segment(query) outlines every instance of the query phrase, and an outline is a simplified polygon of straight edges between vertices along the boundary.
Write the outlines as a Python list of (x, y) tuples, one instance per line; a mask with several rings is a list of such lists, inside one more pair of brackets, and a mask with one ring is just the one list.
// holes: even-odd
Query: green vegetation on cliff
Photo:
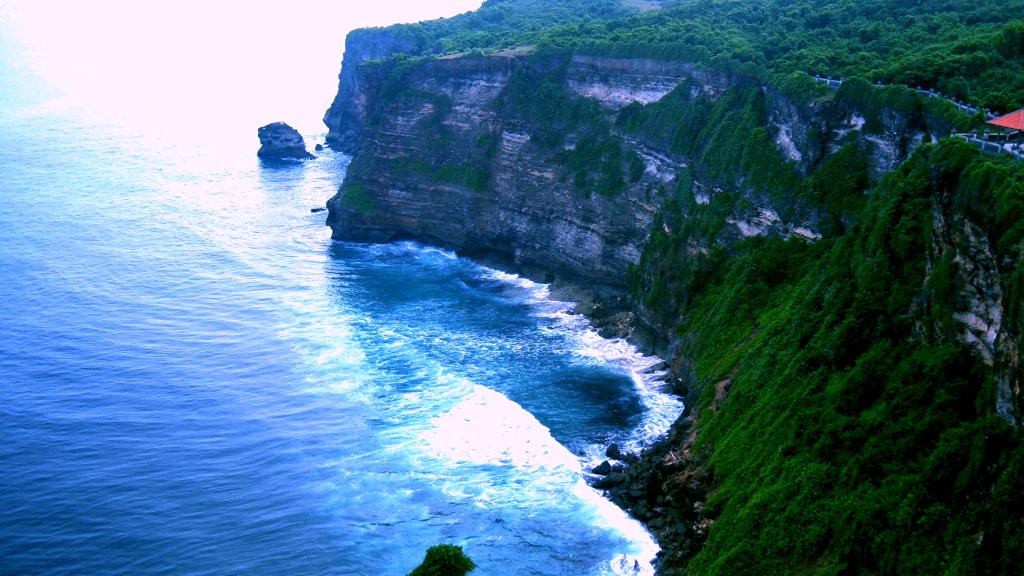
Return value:
[[(1003, 321), (1019, 330), (1024, 323), (1019, 304), (1024, 298), (1019, 262), (1024, 242), (1024, 166), (1008, 160), (985, 158), (965, 142), (949, 141), (925, 147), (871, 192), (856, 224), (844, 233), (812, 244), (799, 239), (753, 238), (732, 247), (729, 253), (694, 254), (685, 248), (705, 231), (683, 228), (653, 237), (634, 277), (634, 294), (678, 318), (675, 331), (687, 345), (702, 386), (699, 446), (708, 459), (716, 483), (706, 514), (716, 521), (702, 550), (688, 563), (687, 574), (1016, 574), (1024, 572), (1024, 519), (1013, 511), (1024, 509), (1024, 445), (1020, 433), (996, 415), (992, 368), (957, 340), (953, 312), (963, 306), (957, 267), (966, 265), (950, 251), (939, 252), (933, 242), (934, 211), (963, 216), (985, 227), (997, 261), (1015, 276), (1003, 300), (1011, 305)], [(670, 289), (686, 297), (669, 305), (650, 296)], [(663, 217), (682, 220), (676, 206), (667, 206)], [(715, 211), (714, 204), (689, 209)]]
[(978, 0), (968, 3), (945, 0), (837, 0), (826, 2), (803, 0), (665, 0), (657, 10), (638, 11), (617, 0), (576, 0), (553, 2), (541, 0), (490, 0), (477, 11), (449, 19), (391, 28), (406, 39), (410, 55), (421, 56), (533, 46), (543, 49), (573, 49), (597, 54), (687, 60), (756, 77), (782, 77), (797, 71), (932, 88), (950, 96), (1008, 112), (1024, 105), (1024, 0)]
[[(530, 44), (554, 26), (625, 17), (636, 12), (619, 0), (560, 0), (556, 2), (549, 0), (486, 0), (479, 9), (449, 18), (387, 27), (388, 34), (396, 45), (405, 47), (403, 52), (408, 56), (427, 56), (516, 47)], [(362, 36), (374, 36), (380, 29), (361, 29), (351, 32), (350, 41), (359, 42)]]
[(340, 197), (345, 206), (353, 210), (366, 214), (371, 214), (378, 211), (374, 199), (366, 191), (364, 185), (357, 183), (347, 183), (340, 189)]
[(687, 59), (756, 76), (802, 71), (837, 76), (860, 76), (873, 81), (931, 87), (956, 98), (967, 99), (1001, 110), (1024, 106), (1024, 52), (1020, 49), (1023, 24), (1024, 4), (1021, 0), (979, 0), (970, 4), (945, 0), (841, 0), (826, 2), (782, 0), (679, 0), (658, 11), (647, 12), (624, 21), (596, 22), (550, 30), (540, 44), (594, 50), (598, 52)]
[[(571, 178), (576, 189), (585, 193), (594, 192), (613, 197), (625, 188), (627, 178), (636, 181), (638, 168), (642, 174), (643, 164), (634, 152), (623, 150), (618, 139), (611, 134), (612, 125), (598, 103), (594, 100), (571, 94), (566, 88), (565, 77), (569, 59), (562, 54), (553, 54), (537, 65), (525, 65), (514, 70), (505, 89), (494, 104), (505, 118), (515, 118), (536, 127), (530, 138), (566, 169), (566, 177)], [(579, 136), (575, 141), (567, 142), (565, 138), (570, 132)]]

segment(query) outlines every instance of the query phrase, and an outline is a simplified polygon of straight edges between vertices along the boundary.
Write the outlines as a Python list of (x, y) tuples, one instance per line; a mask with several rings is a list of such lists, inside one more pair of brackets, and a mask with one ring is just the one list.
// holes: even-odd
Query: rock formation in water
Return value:
[(299, 132), (284, 122), (275, 122), (259, 128), (258, 135), (261, 145), (257, 153), (259, 157), (269, 159), (310, 159), (315, 157), (306, 150), (304, 141)]

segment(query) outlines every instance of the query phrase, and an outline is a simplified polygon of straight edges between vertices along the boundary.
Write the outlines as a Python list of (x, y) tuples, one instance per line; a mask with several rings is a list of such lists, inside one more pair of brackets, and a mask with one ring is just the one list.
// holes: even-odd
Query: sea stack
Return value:
[(306, 151), (304, 140), (297, 130), (282, 122), (275, 122), (259, 128), (258, 135), (261, 145), (257, 155), (262, 158), (271, 159), (310, 159), (316, 157)]

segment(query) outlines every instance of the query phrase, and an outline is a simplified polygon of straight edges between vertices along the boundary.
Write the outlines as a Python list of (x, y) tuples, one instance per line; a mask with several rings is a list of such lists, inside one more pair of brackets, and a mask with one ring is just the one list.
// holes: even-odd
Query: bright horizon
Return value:
[(70, 4), (50, 1), (0, 0), (0, 65), (12, 68), (15, 82), (34, 85), (45, 105), (83, 109), (97, 120), (121, 123), (150, 132), (208, 125), (234, 130), (278, 120), (287, 122), (308, 133), (325, 131), (321, 119), (336, 91), (345, 35), (353, 29), (453, 16), (477, 8), (481, 0), (379, 0), (375, 2), (306, 2), (299, 10), (265, 0), (243, 4), (190, 0), (156, 4), (109, 0)]

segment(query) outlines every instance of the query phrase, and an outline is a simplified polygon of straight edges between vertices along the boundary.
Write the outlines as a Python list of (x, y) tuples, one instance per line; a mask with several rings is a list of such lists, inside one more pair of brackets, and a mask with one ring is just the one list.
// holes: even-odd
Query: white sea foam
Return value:
[[(586, 483), (584, 470), (604, 458), (605, 438), (585, 448), (582, 458), (558, 442), (534, 415), (501, 393), (458, 376), (434, 364), (426, 370), (438, 370), (434, 375), (420, 374), (412, 380), (434, 380), (435, 386), (417, 387), (403, 393), (390, 416), (404, 425), (380, 433), (389, 449), (445, 462), (444, 467), (428, 462), (418, 463), (417, 470), (458, 469), (458, 474), (438, 473), (433, 481), (446, 496), (485, 509), (529, 509), (541, 501), (581, 518), (590, 525), (616, 533), (625, 543), (596, 572), (611, 575), (653, 575), (651, 564), (660, 548), (644, 527)], [(584, 316), (572, 313), (574, 304), (553, 299), (548, 285), (501, 271), (484, 269), (483, 279), (501, 283), (503, 296), (528, 306), (542, 330), (555, 333), (581, 364), (612, 367), (630, 378), (644, 407), (640, 425), (614, 440), (626, 450), (636, 452), (663, 434), (683, 409), (680, 400), (665, 392), (665, 373), (654, 369), (662, 360), (644, 354), (624, 339), (603, 339)], [(455, 254), (407, 242), (380, 249), (385, 253), (414, 253), (421, 258), (455, 258)], [(384, 340), (404, 341), (410, 336), (387, 331)]]
[(631, 344), (623, 339), (608, 339), (601, 336), (587, 323), (587, 328), (574, 334), (579, 346), (576, 353), (617, 367), (631, 378), (645, 408), (642, 424), (633, 430), (628, 437), (619, 439), (625, 451), (639, 451), (651, 444), (667, 432), (672, 423), (679, 417), (683, 410), (683, 403), (679, 398), (666, 392), (667, 384), (666, 380), (667, 372), (656, 368), (663, 362), (660, 358), (644, 354)]
[(593, 523), (608, 527), (624, 535), (632, 544), (633, 548), (627, 553), (617, 555), (607, 563), (607, 573), (622, 576), (653, 576), (654, 572), (652, 565), (660, 548), (646, 528), (609, 500), (602, 496), (580, 479), (573, 489), (573, 493), (590, 506), (593, 512)]
[(456, 463), (511, 465), (521, 469), (544, 470), (550, 473), (566, 470), (577, 470), (579, 466), (577, 459), (554, 439), (547, 430), (533, 415), (500, 393), (475, 384), (472, 392), (467, 398), (447, 412), (434, 419), (432, 428), (423, 436), (434, 453)]
[[(523, 290), (522, 301), (534, 308), (534, 315), (553, 320), (555, 325), (547, 329), (562, 333), (574, 343), (574, 353), (583, 359), (615, 367), (631, 378), (645, 408), (642, 423), (627, 436), (615, 440), (627, 451), (637, 452), (648, 446), (667, 432), (672, 423), (679, 417), (683, 410), (682, 400), (667, 392), (666, 371), (654, 369), (664, 361), (658, 357), (644, 354), (636, 346), (621, 338), (605, 338), (598, 333), (585, 316), (572, 313), (574, 304), (552, 299), (549, 285), (532, 281), (515, 274), (487, 269), (487, 276)], [(588, 463), (597, 464), (603, 457), (605, 446), (596, 444), (587, 449), (585, 457)]]
[(555, 439), (535, 417), (516, 403), (497, 392), (474, 384), (472, 392), (451, 409), (432, 420), (432, 427), (421, 434), (427, 453), (455, 465), (500, 466), (515, 469), (503, 475), (511, 481), (499, 486), (485, 481), (470, 483), (446, 483), (442, 489), (453, 498), (472, 500), (480, 508), (517, 506), (517, 502), (533, 502), (544, 499), (564, 502), (569, 495), (583, 506), (576, 509), (586, 516), (591, 524), (619, 532), (630, 544), (629, 549), (609, 561), (602, 573), (622, 575), (645, 575), (654, 574), (650, 566), (660, 548), (643, 526), (588, 485), (582, 477), (579, 460)]
[(519, 289), (523, 291), (523, 301), (530, 304), (554, 304), (571, 308), (572, 304), (552, 300), (550, 296), (550, 288), (548, 284), (539, 283), (518, 275), (488, 268), (484, 268), (486, 277), (502, 282)]
[(440, 256), (448, 260), (457, 260), (459, 257), (453, 251), (433, 246), (421, 244), (411, 241), (392, 242), (375, 246), (377, 250), (383, 253), (406, 255), (411, 254), (415, 256)]
[[(574, 304), (552, 299), (549, 285), (532, 281), (516, 274), (488, 269), (485, 275), (522, 291), (520, 299), (533, 308), (536, 316), (552, 320), (554, 325), (548, 329), (562, 332), (573, 344), (574, 351), (581, 360), (613, 366), (631, 378), (645, 408), (641, 424), (624, 437), (615, 439), (627, 452), (638, 452), (666, 433), (671, 425), (683, 411), (682, 399), (665, 392), (667, 371), (655, 369), (664, 361), (658, 357), (646, 355), (626, 340), (603, 338), (584, 315), (572, 313)], [(546, 441), (535, 446), (536, 438), (513, 439), (508, 436), (518, 436), (524, 429), (514, 429), (512, 421), (500, 428), (500, 439), (482, 437), (480, 429), (470, 424), (478, 418), (464, 418), (465, 414), (460, 411), (449, 416), (455, 420), (462, 417), (461, 425), (447, 424), (461, 435), (476, 436), (473, 445), (495, 441), (497, 448), (481, 448), (466, 452), (509, 459), (505, 451), (523, 449), (522, 461), (530, 463), (556, 463), (566, 468), (571, 467), (578, 475), (571, 492), (590, 506), (595, 524), (612, 528), (625, 536), (634, 545), (629, 554), (616, 556), (607, 567), (609, 574), (653, 574), (651, 563), (660, 548), (641, 524), (584, 482), (579, 459), (555, 441), (545, 429)], [(581, 455), (588, 468), (604, 458), (604, 444), (592, 444)], [(530, 422), (542, 426), (527, 414), (518, 423)], [(515, 404), (501, 396), (504, 402)], [(501, 419), (496, 413), (494, 419)]]

